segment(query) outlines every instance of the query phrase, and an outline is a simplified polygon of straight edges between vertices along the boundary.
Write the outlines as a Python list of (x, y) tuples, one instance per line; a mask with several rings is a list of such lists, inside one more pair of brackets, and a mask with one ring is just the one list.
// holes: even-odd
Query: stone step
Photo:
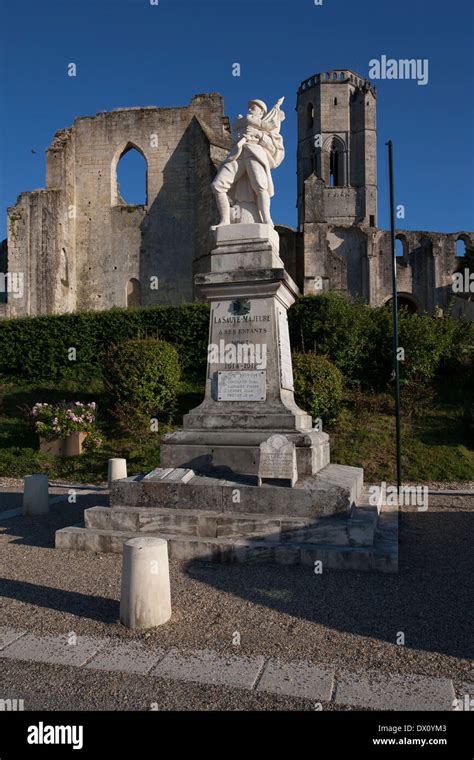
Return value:
[(113, 507), (126, 505), (132, 507), (201, 510), (221, 513), (236, 512), (265, 514), (269, 516), (287, 514), (294, 518), (338, 514), (348, 514), (352, 506), (359, 501), (363, 486), (363, 469), (338, 465), (328, 465), (315, 476), (299, 479), (294, 488), (268, 485), (258, 487), (256, 478), (229, 480), (197, 475), (186, 483), (147, 479), (143, 476), (135, 476), (114, 482), (111, 486), (110, 503)]
[[(233, 563), (257, 563), (314, 566), (320, 560), (323, 569), (375, 570), (385, 572), (396, 572), (398, 568), (398, 544), (392, 531), (390, 540), (382, 540), (380, 544), (364, 547), (321, 545), (303, 543), (238, 540), (234, 538), (204, 538), (196, 536), (186, 536), (161, 533), (161, 537), (167, 540), (171, 558), (186, 561), (195, 561)], [(117, 531), (73, 526), (56, 531), (56, 548), (63, 549), (121, 553), (124, 540), (142, 535), (133, 532)]]
[(222, 513), (188, 510), (129, 507), (125, 506), (107, 507), (98, 506), (87, 509), (84, 514), (85, 527), (115, 531), (131, 531), (138, 534), (157, 535), (168, 533), (179, 535), (218, 538), (249, 538), (277, 542), (318, 543), (351, 546), (373, 545), (377, 516), (376, 508), (353, 509), (350, 516), (340, 515), (316, 518), (290, 518), (284, 515), (271, 516), (252, 513)]

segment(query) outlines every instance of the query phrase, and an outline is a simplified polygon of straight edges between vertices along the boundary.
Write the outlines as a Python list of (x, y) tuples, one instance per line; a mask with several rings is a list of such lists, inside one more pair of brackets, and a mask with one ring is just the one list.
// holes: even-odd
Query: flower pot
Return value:
[(77, 456), (82, 453), (83, 444), (87, 436), (87, 433), (80, 431), (75, 431), (64, 439), (56, 438), (58, 439), (49, 440), (40, 437), (40, 451), (44, 453), (51, 454), (55, 456), (64, 457)]
[(65, 439), (60, 439), (58, 438), (50, 440), (40, 437), (40, 451), (47, 454), (51, 454), (55, 456), (63, 456), (63, 452)]
[(77, 456), (81, 454), (83, 448), (83, 444), (87, 436), (87, 433), (80, 431), (75, 431), (65, 439), (65, 453), (62, 455), (66, 457), (71, 456)]

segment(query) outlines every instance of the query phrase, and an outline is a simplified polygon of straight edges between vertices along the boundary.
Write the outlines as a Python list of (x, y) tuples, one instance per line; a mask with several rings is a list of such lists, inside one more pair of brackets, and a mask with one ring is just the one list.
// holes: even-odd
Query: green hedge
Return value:
[(181, 374), (178, 354), (175, 348), (168, 342), (152, 338), (135, 338), (122, 341), (111, 347), (106, 358), (106, 370), (105, 385), (115, 405), (115, 413), (121, 427), (127, 433), (141, 433), (150, 432), (150, 419), (165, 412), (170, 413), (174, 408)]
[(293, 353), (293, 360), (295, 399), (298, 405), (315, 419), (320, 418), (325, 426), (335, 422), (340, 412), (343, 396), (343, 377), (341, 372), (330, 360), (323, 356), (319, 356), (313, 353)]
[[(70, 380), (87, 383), (102, 379), (106, 356), (110, 346), (127, 339), (152, 337), (169, 341), (177, 350), (183, 372), (198, 377), (204, 377), (206, 363), (209, 310), (207, 304), (198, 303), (181, 305), (130, 309), (114, 309), (102, 312), (86, 312), (74, 314), (20, 318), (0, 322), (0, 378), (29, 383), (52, 383)], [(72, 348), (76, 348), (76, 361), (70, 361), (68, 351)]]
[[(392, 371), (392, 313), (390, 307), (373, 308), (361, 302), (353, 302), (335, 293), (329, 293), (316, 296), (300, 297), (289, 313), (290, 338), (293, 351), (312, 352), (327, 356), (341, 371), (346, 383), (377, 389), (384, 388), (390, 380)], [(448, 375), (456, 378), (456, 383), (472, 394), (473, 390), (471, 382), (474, 352), (474, 324), (450, 317), (433, 318), (428, 315), (411, 314), (405, 309), (401, 309), (399, 316), (399, 346), (405, 350), (405, 359), (400, 365), (402, 385), (429, 383)]]
[[(110, 346), (127, 339), (152, 337), (167, 341), (177, 349), (184, 378), (204, 380), (207, 349), (209, 309), (205, 303), (183, 305), (125, 309), (0, 321), (0, 379), (32, 383), (53, 383), (69, 380), (87, 384), (102, 379), (106, 354)], [(361, 302), (353, 302), (335, 293), (301, 297), (289, 311), (290, 336), (293, 351), (327, 356), (342, 373), (346, 383), (377, 389), (386, 387), (392, 373), (392, 319), (390, 307), (372, 308)], [(472, 394), (474, 324), (447, 317), (441, 318), (413, 315), (402, 309), (400, 315), (400, 344), (405, 350), (405, 361), (401, 365), (402, 383), (430, 383), (448, 376), (456, 379), (456, 386), (465, 388), (467, 395)], [(69, 361), (68, 351), (71, 347), (77, 350), (77, 361)]]

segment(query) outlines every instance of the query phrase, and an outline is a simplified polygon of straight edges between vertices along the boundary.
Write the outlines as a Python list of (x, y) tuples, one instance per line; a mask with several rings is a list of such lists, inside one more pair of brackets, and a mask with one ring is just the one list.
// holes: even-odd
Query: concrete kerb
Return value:
[(66, 633), (62, 636), (39, 635), (0, 626), (0, 658), (69, 666), (85, 670), (98, 670), (107, 673), (140, 674), (152, 678), (217, 685), (257, 692), (265, 692), (349, 707), (394, 711), (405, 710), (452, 710), (456, 693), (451, 679), (427, 677), (417, 674), (388, 673), (380, 671), (350, 672), (338, 669), (331, 663), (320, 664), (307, 661), (287, 662), (261, 655), (248, 656), (205, 650), (182, 651), (175, 649), (150, 648), (138, 641), (125, 642), (120, 639), (78, 636), (76, 642), (70, 642)]

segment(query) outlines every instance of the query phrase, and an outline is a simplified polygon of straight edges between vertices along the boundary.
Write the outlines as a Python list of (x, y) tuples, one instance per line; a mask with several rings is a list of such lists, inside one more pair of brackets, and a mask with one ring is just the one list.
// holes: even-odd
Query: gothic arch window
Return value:
[(339, 142), (333, 140), (330, 151), (329, 162), (329, 185), (332, 187), (336, 187), (344, 185), (344, 153)]
[(329, 187), (335, 187), (347, 185), (347, 151), (344, 139), (337, 135), (333, 135), (325, 140), (321, 157), (322, 164), (321, 167), (321, 176)]
[(307, 131), (311, 131), (313, 129), (314, 123), (314, 107), (312, 103), (309, 103), (307, 107)]
[[(420, 314), (421, 310), (419, 304), (417, 300), (412, 294), (398, 291), (397, 294), (397, 303), (398, 309), (406, 309), (409, 313), (416, 314)], [(389, 296), (384, 301), (383, 305), (389, 307), (390, 309), (393, 308), (392, 303), (393, 300), (391, 296)]]
[(147, 178), (148, 170), (146, 158), (142, 149), (132, 142), (128, 141), (125, 145), (117, 150), (112, 160), (111, 175), (111, 201), (113, 206), (120, 205), (147, 205)]
[(408, 245), (405, 235), (397, 235), (395, 242), (395, 253), (397, 257), (400, 257), (408, 255)]
[(132, 278), (127, 282), (126, 293), (126, 303), (127, 307), (135, 307), (140, 306), (141, 302), (141, 287), (139, 282), (137, 278)]
[(466, 249), (468, 244), (470, 243), (469, 239), (465, 236), (462, 235), (457, 238), (455, 245), (455, 253), (457, 257), (464, 257), (466, 253)]

